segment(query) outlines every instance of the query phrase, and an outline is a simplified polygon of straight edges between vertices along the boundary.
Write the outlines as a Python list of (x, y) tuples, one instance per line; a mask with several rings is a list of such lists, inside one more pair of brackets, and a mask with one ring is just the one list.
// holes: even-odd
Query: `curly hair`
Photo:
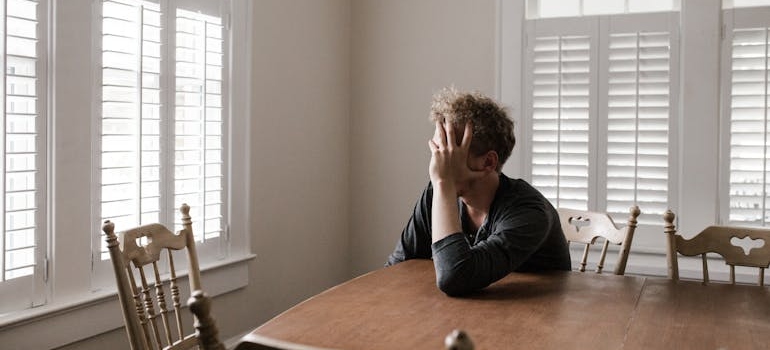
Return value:
[(507, 112), (492, 99), (477, 92), (461, 92), (452, 87), (443, 89), (434, 95), (431, 107), (430, 120), (443, 122), (447, 120), (457, 130), (456, 135), (462, 135), (465, 124), (470, 120), (473, 125), (473, 136), (470, 147), (470, 153), (476, 156), (482, 155), (491, 150), (496, 152), (499, 160), (497, 169), (498, 173), (509, 157), (515, 144), (514, 128), (513, 123), (507, 116)]

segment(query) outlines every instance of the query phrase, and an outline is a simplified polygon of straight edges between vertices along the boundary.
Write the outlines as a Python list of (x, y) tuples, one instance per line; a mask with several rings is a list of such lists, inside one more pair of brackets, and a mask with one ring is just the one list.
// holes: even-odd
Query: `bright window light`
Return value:
[[(527, 15), (528, 19), (565, 17), (576, 17), (596, 15), (605, 15), (635, 13), (679, 11), (681, 0), (527, 0)], [(736, 6), (757, 6), (770, 3), (770, 0), (734, 0)], [(727, 2), (732, 0), (724, 0)]]

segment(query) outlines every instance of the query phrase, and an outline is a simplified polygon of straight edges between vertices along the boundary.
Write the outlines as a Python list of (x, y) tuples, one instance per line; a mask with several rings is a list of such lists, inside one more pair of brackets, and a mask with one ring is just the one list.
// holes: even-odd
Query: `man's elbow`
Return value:
[(453, 297), (457, 297), (465, 295), (475, 290), (469, 285), (469, 284), (467, 279), (460, 276), (456, 273), (450, 272), (446, 272), (438, 275), (437, 278), (437, 287), (444, 293), (448, 296)]

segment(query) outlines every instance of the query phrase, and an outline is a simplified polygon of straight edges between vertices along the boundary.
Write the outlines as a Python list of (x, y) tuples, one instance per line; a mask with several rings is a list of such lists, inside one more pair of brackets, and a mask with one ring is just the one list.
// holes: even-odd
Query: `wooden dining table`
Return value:
[(443, 349), (444, 337), (456, 328), (466, 331), (477, 349), (770, 349), (770, 288), (749, 285), (703, 284), (698, 281), (672, 281), (664, 278), (611, 275), (579, 272), (513, 273), (482, 290), (463, 297), (448, 297), (436, 287), (434, 267), (431, 260), (411, 260), (365, 274), (327, 290), (293, 307), (258, 327), (250, 334), (290, 342), (334, 349)]

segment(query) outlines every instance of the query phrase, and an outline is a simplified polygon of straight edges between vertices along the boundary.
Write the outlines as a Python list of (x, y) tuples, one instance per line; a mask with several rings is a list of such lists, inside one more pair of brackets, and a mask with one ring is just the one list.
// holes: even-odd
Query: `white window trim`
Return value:
[[(719, 36), (722, 15), (721, 0), (682, 0), (680, 16), (680, 68), (678, 77), (680, 82), (679, 96), (677, 132), (675, 136), (679, 162), (675, 170), (679, 181), (677, 191), (674, 195), (678, 204), (671, 208), (677, 215), (676, 222), (678, 232), (686, 236), (691, 235), (708, 226), (718, 222), (718, 204), (726, 192), (714, 190), (721, 185), (717, 179), (719, 146), (715, 141), (720, 138), (719, 130), (720, 124), (719, 63), (721, 42)], [(519, 72), (523, 70), (523, 46), (524, 7), (522, 2), (513, 2), (498, 0), (501, 11), (498, 38), (498, 87), (500, 100), (510, 107), (515, 121), (520, 118), (523, 103), (519, 94), (522, 90)], [(642, 232), (637, 231), (626, 273), (660, 276), (667, 276), (665, 249), (641, 249), (637, 246)], [(517, 177), (523, 177), (525, 163), (518, 145), (504, 170)], [(662, 246), (665, 238), (661, 226), (645, 235), (645, 239), (657, 241)], [(680, 274), (691, 268), (698, 271), (692, 276), (699, 277), (700, 268), (698, 264), (686, 265), (680, 262)], [(517, 138), (524, 139), (520, 133), (521, 125), (517, 122)]]

